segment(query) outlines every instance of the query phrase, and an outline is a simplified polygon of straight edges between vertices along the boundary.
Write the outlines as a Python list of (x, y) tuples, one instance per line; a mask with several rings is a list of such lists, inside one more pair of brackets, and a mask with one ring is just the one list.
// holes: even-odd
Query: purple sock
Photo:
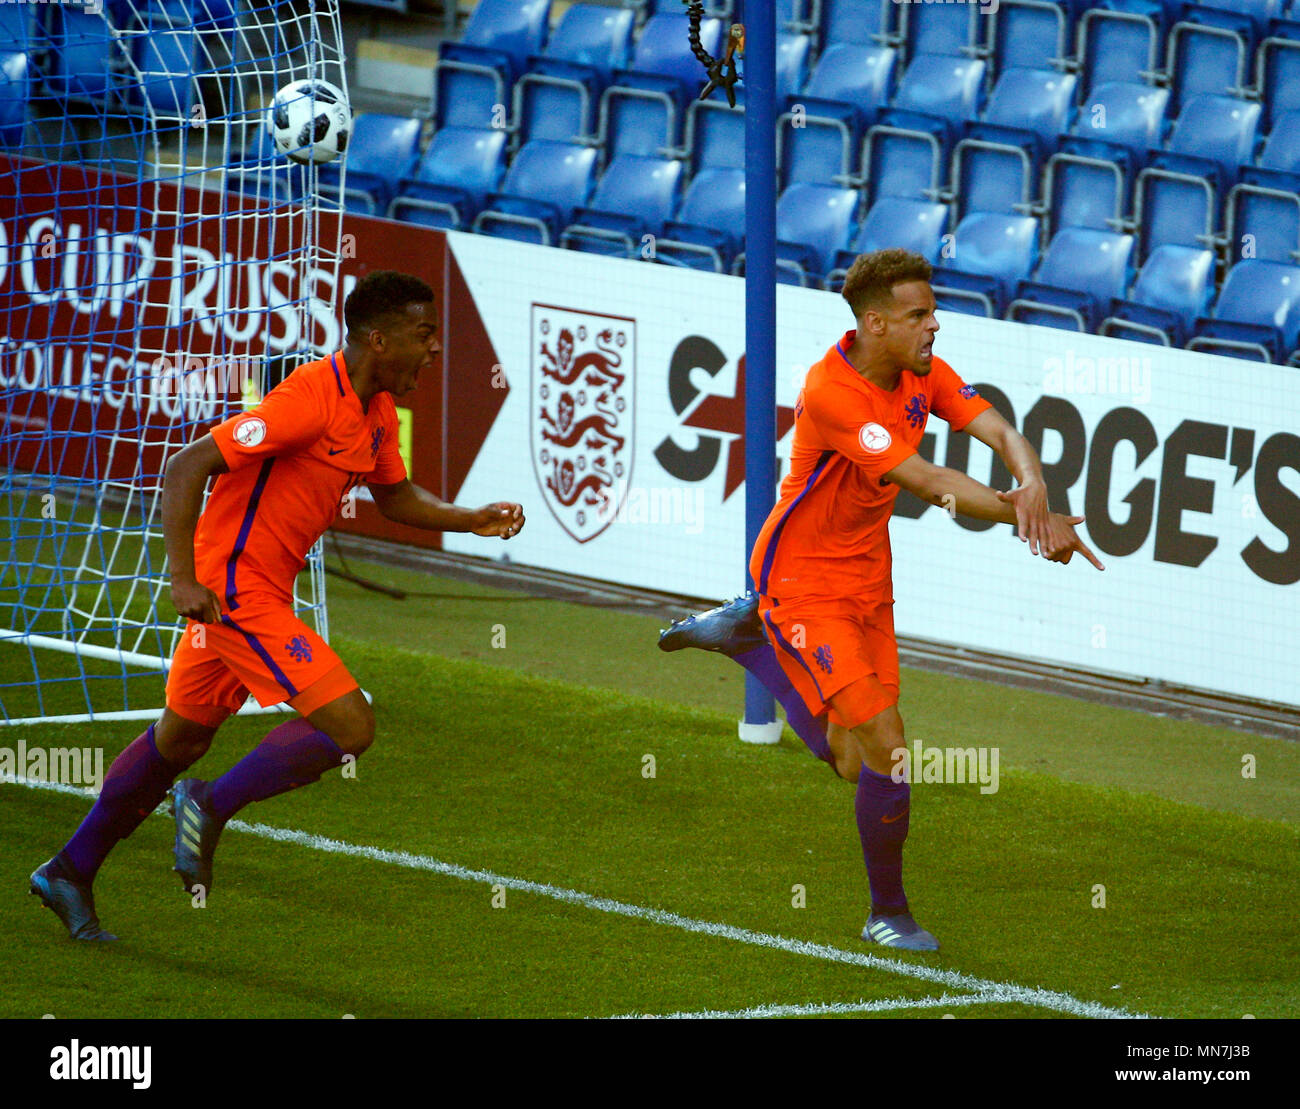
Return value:
[(902, 859), (903, 845), (908, 833), (910, 801), (910, 783), (896, 782), (890, 776), (877, 773), (864, 765), (858, 781), (855, 808), (871, 892), (873, 914), (894, 915), (908, 911), (902, 880)]
[(154, 725), (125, 748), (112, 763), (106, 774), (99, 797), (62, 852), (63, 859), (83, 881), (92, 881), (112, 847), (132, 833), (164, 798), (172, 781), (184, 768), (170, 763), (159, 754), (154, 739)]
[(223, 824), (246, 805), (317, 781), (325, 771), (341, 764), (344, 753), (329, 736), (318, 730), (305, 719), (297, 718), (273, 729), (259, 745), (222, 776), (209, 784), (206, 801), (209, 810)]
[(815, 757), (834, 766), (834, 758), (828, 742), (824, 725), (812, 715), (782, 669), (772, 646), (766, 642), (761, 647), (733, 656), (733, 660), (755, 676), (773, 695), (785, 710), (788, 723)]

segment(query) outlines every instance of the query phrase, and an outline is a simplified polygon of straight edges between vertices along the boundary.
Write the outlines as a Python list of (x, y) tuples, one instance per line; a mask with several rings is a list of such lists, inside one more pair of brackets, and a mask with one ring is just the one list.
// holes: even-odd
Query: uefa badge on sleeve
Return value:
[(260, 417), (250, 416), (240, 421), (234, 427), (232, 436), (236, 443), (244, 447), (255, 447), (263, 441), (267, 430), (265, 422)]
[(878, 454), (888, 449), (892, 442), (892, 438), (888, 430), (878, 423), (869, 422), (860, 429), (859, 436), (860, 445), (867, 453)]

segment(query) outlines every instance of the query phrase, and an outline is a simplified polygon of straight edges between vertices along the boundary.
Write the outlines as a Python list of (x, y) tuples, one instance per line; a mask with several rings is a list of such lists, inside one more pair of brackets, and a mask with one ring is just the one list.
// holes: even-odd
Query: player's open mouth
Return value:
[(920, 352), (921, 357), (930, 357), (932, 354), (932, 345), (927, 345), (920, 348)]

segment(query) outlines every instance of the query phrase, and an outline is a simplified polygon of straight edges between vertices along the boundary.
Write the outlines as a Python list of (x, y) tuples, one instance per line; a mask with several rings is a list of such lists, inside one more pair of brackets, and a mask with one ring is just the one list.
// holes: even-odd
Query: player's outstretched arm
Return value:
[(427, 530), (465, 532), (508, 539), (520, 531), (525, 523), (522, 507), (512, 502), (497, 502), (474, 510), (445, 502), (406, 479), (390, 485), (370, 484), (369, 488), (382, 515), (395, 522)]
[[(911, 492), (926, 502), (943, 507), (954, 515), (958, 513), (975, 518), (1007, 523), (1017, 523), (1017, 509), (998, 492), (959, 471), (934, 465), (919, 455), (912, 455), (884, 475), (886, 479)], [(1068, 563), (1076, 550), (1082, 554), (1099, 570), (1103, 566), (1074, 530), (1074, 525), (1083, 522), (1083, 517), (1068, 517), (1049, 512), (1048, 519), (1051, 553), (1044, 551), (1049, 560)]]
[(227, 465), (211, 435), (205, 435), (171, 457), (165, 469), (161, 501), (163, 529), (170, 577), (171, 600), (179, 615), (204, 623), (212, 623), (220, 619), (220, 602), (215, 594), (197, 581), (195, 574), (194, 537), (205, 488), (210, 477), (229, 471)]
[(1042, 475), (1040, 461), (1032, 446), (999, 412), (991, 408), (981, 412), (961, 429), (983, 442), (996, 452), (1019, 483), (1016, 489), (999, 495), (1002, 500), (1015, 508), (1018, 537), (1028, 543), (1033, 554), (1049, 557), (1067, 544), (1067, 536), (1054, 530), (1048, 506), (1047, 488)]

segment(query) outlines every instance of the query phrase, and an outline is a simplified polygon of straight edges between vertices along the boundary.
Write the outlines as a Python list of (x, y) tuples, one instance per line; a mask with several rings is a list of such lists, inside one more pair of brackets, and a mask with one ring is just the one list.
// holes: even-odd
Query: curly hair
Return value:
[(344, 305), (344, 317), (348, 332), (359, 334), (390, 321), (395, 317), (401, 316), (408, 304), (434, 301), (434, 291), (425, 281), (411, 275), (395, 271), (371, 271), (362, 277), (346, 299)]
[(930, 281), (934, 269), (922, 255), (899, 248), (890, 248), (858, 256), (850, 268), (842, 289), (842, 295), (848, 303), (856, 319), (860, 318), (866, 310), (883, 308), (892, 298), (892, 290), (895, 285), (913, 281)]

